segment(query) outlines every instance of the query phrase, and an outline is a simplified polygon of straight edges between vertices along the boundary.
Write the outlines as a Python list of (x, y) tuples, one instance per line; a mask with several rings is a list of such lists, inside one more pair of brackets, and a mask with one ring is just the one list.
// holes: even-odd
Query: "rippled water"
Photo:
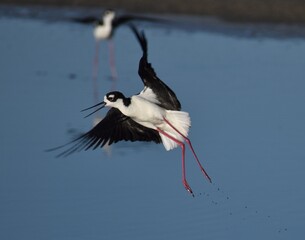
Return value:
[[(76, 134), (91, 129), (92, 119), (84, 119), (80, 110), (93, 104), (92, 64), (94, 53), (94, 45), (91, 28), (75, 25), (68, 22), (47, 22), (40, 19), (27, 19), (10, 17), (2, 17), (0, 24), (0, 80), (1, 135), (0, 168), (0, 239), (7, 239), (301, 239), (305, 234), (305, 192), (304, 185), (305, 153), (304, 149), (305, 135), (305, 93), (305, 41), (301, 38), (291, 38), (241, 37), (198, 29), (194, 31), (187, 31), (183, 28), (166, 28), (147, 25), (145, 29), (149, 45), (149, 58), (158, 74), (177, 94), (185, 111), (189, 112), (192, 118), (190, 137), (197, 153), (213, 180), (212, 184), (208, 183), (201, 174), (191, 154), (187, 152), (187, 178), (196, 195), (193, 199), (184, 189), (181, 182), (181, 154), (179, 149), (167, 153), (161, 145), (134, 143), (119, 143), (106, 152), (101, 150), (76, 153), (67, 158), (55, 158), (56, 153), (45, 153), (45, 149), (67, 142)], [(115, 36), (116, 65), (119, 76), (116, 87), (127, 95), (135, 94), (143, 88), (137, 73), (138, 62), (141, 55), (140, 47), (129, 29), (122, 27)], [(101, 98), (111, 87), (107, 43), (101, 43), (98, 89)]]

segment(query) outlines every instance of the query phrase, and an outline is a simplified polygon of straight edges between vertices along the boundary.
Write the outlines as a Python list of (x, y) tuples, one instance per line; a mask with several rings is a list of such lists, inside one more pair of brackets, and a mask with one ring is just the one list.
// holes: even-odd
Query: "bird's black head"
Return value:
[(112, 103), (115, 103), (119, 101), (120, 99), (126, 107), (127, 106), (130, 104), (130, 98), (126, 98), (122, 93), (117, 91), (112, 91), (114, 92), (110, 92), (105, 95), (104, 101), (106, 104), (107, 105), (112, 106), (116, 106)]
[(117, 91), (112, 91), (114, 92), (110, 92), (105, 95), (107, 96), (105, 96), (108, 101), (112, 102), (116, 102), (118, 98), (119, 99), (124, 99), (125, 97), (122, 93)]
[(104, 20), (105, 19), (109, 19), (113, 20), (115, 16), (115, 12), (113, 10), (109, 9), (105, 11), (103, 15)]
[(90, 116), (91, 115), (101, 109), (105, 106), (119, 108), (122, 106), (128, 107), (130, 105), (131, 101), (131, 99), (130, 98), (126, 98), (122, 93), (117, 91), (107, 93), (104, 97), (104, 101), (101, 102), (93, 106), (82, 110), (83, 111), (84, 111), (100, 106), (100, 107), (93, 112), (87, 115), (86, 117)]
[(111, 14), (113, 14), (115, 12), (114, 9), (109, 9), (111, 8), (107, 9), (104, 11), (104, 15)]

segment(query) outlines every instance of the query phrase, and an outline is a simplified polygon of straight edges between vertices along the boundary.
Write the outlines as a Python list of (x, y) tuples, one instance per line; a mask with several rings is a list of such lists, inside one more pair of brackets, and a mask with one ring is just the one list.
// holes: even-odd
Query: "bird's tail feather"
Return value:
[[(189, 136), (188, 135), (189, 129), (191, 125), (190, 115), (186, 112), (180, 111), (175, 111), (167, 110), (166, 113), (166, 119), (172, 126), (165, 122), (163, 127), (162, 128), (163, 132), (164, 131), (171, 136), (181, 142), (183, 142), (185, 137)], [(177, 143), (166, 136), (162, 134), (160, 134), (163, 144), (166, 150), (171, 150), (177, 147), (178, 145)], [(180, 135), (182, 134), (183, 136)]]

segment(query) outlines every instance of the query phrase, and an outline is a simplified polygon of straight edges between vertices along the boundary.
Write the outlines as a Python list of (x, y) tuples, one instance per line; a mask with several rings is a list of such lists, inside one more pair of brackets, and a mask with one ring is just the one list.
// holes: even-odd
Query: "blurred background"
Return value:
[(301, 0), (266, 0), (262, 1), (252, 0), (190, 0), (186, 1), (180, 0), (157, 0), (153, 1), (149, 0), (61, 0), (26, 0), (28, 1), (20, 0), (11, 1), (9, 0), (1, 0), (0, 3), (4, 4), (39, 5), (59, 6), (90, 7), (98, 7), (116, 9), (134, 12), (147, 13), (180, 14), (187, 14), (205, 16), (214, 16), (228, 20), (239, 21), (257, 21), (280, 22), (292, 23), (303, 22), (305, 21), (305, 2)]
[[(192, 239), (303, 239), (305, 235), (305, 192), (304, 183), (305, 161), (305, 93), (305, 25), (305, 1), (295, 0), (215, 0), (95, 1), (91, 0), (59, 1), (2, 1), (0, 8), (0, 239), (58, 240), (75, 239)], [(78, 24), (75, 19), (91, 16), (98, 17), (108, 8), (116, 9), (118, 14), (139, 14), (160, 19), (171, 20), (167, 23), (134, 22), (138, 28), (145, 31), (148, 41), (149, 60), (160, 78), (174, 90), (182, 104), (182, 109), (190, 113), (192, 124), (189, 135), (198, 156), (212, 179), (212, 185), (202, 175), (188, 147), (186, 154), (187, 179), (195, 194), (194, 199), (184, 188), (181, 181), (181, 150), (177, 149), (167, 152), (161, 144), (121, 142), (104, 149), (77, 152), (65, 158), (55, 158), (60, 151), (48, 152), (44, 150), (66, 143), (92, 128), (93, 124), (107, 114), (105, 109), (88, 118), (80, 111), (100, 101), (107, 92), (117, 89), (129, 96), (142, 90), (143, 85), (137, 73), (139, 60), (142, 54), (140, 47), (130, 29), (123, 25), (117, 29), (112, 39), (97, 43), (93, 36), (94, 24)], [(115, 64), (115, 78), (113, 67), (108, 61)]]

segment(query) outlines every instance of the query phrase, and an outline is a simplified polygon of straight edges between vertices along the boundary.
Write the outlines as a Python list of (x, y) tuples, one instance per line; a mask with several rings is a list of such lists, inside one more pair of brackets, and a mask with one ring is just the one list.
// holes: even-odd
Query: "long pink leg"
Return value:
[(165, 132), (158, 128), (156, 129), (162, 134), (169, 138), (175, 142), (181, 147), (182, 151), (182, 181), (185, 188), (190, 194), (194, 197), (194, 196), (193, 192), (186, 179), (185, 162), (185, 147), (184, 143), (181, 142)]
[(109, 39), (108, 43), (109, 51), (109, 61), (111, 73), (111, 77), (113, 81), (112, 90), (115, 90), (115, 81), (117, 80), (118, 76), (115, 64), (115, 56), (114, 47), (114, 43), (112, 39)]
[(177, 129), (165, 118), (164, 117), (164, 121), (170, 126), (179, 134), (183, 137), (188, 144), (198, 164), (202, 172), (209, 181), (210, 182), (212, 182), (211, 179), (201, 164), (193, 148), (190, 139), (185, 136)]
[(93, 71), (92, 75), (93, 81), (93, 92), (94, 102), (99, 102), (98, 95), (98, 89), (97, 78), (98, 74), (99, 56), (99, 51), (100, 41), (98, 40), (96, 40), (95, 47), (95, 54), (93, 64)]

